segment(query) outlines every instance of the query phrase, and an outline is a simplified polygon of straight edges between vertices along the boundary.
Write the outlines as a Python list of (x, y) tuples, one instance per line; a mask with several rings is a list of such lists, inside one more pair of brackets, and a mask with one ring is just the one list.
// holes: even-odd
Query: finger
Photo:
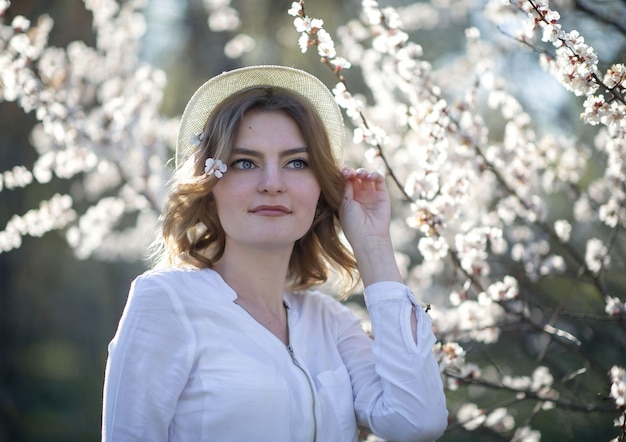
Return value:
[(367, 179), (369, 175), (369, 171), (367, 169), (363, 168), (357, 168), (355, 172), (357, 178), (362, 179)]
[(369, 175), (369, 171), (364, 168), (357, 168), (355, 172), (353, 183), (353, 185), (356, 191), (365, 190), (370, 188), (367, 181)]
[(360, 168), (355, 171), (356, 175), (359, 179), (361, 179), (369, 181), (373, 181), (382, 180), (384, 177), (382, 173), (378, 171), (370, 171), (364, 168)]
[(347, 180), (354, 179), (356, 176), (356, 172), (354, 168), (348, 167), (344, 167), (342, 170), (342, 176)]
[(363, 189), (370, 189), (378, 191), (385, 190), (385, 179), (384, 175), (380, 172), (376, 171), (370, 171), (364, 168), (361, 168), (356, 170), (355, 174), (359, 182), (359, 186)]
[(374, 171), (369, 174), (369, 179), (373, 182), (375, 190), (379, 191), (383, 191), (386, 190), (386, 185), (385, 178), (384, 174), (378, 171)]
[(350, 168), (346, 168), (342, 171), (346, 184), (346, 185), (350, 184), (352, 192), (360, 192), (358, 191), (373, 189), (369, 183), (368, 177), (370, 172), (363, 168), (355, 169)]

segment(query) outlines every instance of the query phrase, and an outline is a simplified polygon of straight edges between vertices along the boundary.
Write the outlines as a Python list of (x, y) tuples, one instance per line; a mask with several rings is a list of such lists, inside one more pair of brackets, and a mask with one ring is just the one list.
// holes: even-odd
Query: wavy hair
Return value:
[(189, 158), (176, 170), (169, 184), (169, 190), (162, 214), (162, 233), (153, 246), (153, 262), (155, 267), (182, 267), (211, 268), (222, 255), (225, 247), (225, 234), (218, 217), (211, 190), (216, 182), (216, 177), (204, 175), (204, 162), (209, 157), (228, 162), (243, 117), (251, 110), (284, 112), (296, 122), (308, 146), (309, 162), (321, 188), (315, 219), (306, 234), (295, 243), (290, 259), (287, 276), (287, 286), (293, 290), (302, 290), (326, 282), (332, 268), (339, 273), (342, 282), (340, 296), (345, 298), (359, 281), (355, 257), (340, 239), (339, 208), (342, 202), (345, 184), (331, 151), (331, 147), (321, 119), (312, 106), (307, 100), (294, 92), (280, 87), (252, 87), (234, 94), (220, 103), (210, 115), (204, 129), (204, 136), (197, 153)]

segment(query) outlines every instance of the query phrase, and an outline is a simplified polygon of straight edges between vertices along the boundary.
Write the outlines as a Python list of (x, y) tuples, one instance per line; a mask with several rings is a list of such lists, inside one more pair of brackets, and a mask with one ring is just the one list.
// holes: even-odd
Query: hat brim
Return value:
[(301, 70), (284, 66), (262, 65), (241, 68), (225, 72), (210, 79), (197, 89), (189, 101), (182, 115), (177, 138), (176, 155), (176, 165), (177, 169), (197, 150), (197, 146), (192, 144), (191, 137), (202, 132), (211, 113), (217, 105), (233, 93), (255, 86), (272, 86), (285, 88), (300, 94), (312, 104), (322, 121), (328, 137), (334, 158), (338, 165), (342, 164), (345, 132), (342, 114), (331, 92), (318, 78)]

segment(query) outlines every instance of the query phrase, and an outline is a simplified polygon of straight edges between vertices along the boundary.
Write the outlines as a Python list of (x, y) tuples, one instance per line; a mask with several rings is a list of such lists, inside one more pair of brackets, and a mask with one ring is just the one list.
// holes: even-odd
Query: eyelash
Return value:
[(307, 167), (308, 167), (309, 163), (305, 159), (299, 158), (295, 158), (297, 159), (290, 160), (288, 164), (292, 164), (295, 162), (300, 162), (302, 165), (302, 167), (295, 167), (293, 168), (299, 169), (303, 169)]
[[(230, 167), (231, 167), (235, 169), (246, 170), (251, 169), (256, 166), (252, 160), (244, 158), (240, 159), (238, 159), (232, 162)], [(246, 168), (240, 167), (239, 166), (244, 163), (250, 163), (253, 167)]]
[[(242, 158), (236, 160), (231, 163), (230, 167), (235, 169), (244, 170), (248, 170), (256, 167), (256, 164), (251, 160), (246, 158)], [(296, 158), (288, 161), (287, 165), (293, 165), (293, 163), (297, 162), (301, 163), (302, 167), (290, 167), (296, 169), (303, 169), (308, 167), (309, 165), (308, 161), (302, 158)], [(244, 163), (249, 163), (253, 167), (240, 167)]]

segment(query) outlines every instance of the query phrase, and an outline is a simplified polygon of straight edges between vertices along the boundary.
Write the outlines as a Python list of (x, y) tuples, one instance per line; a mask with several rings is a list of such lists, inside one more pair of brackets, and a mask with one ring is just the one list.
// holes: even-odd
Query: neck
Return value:
[(283, 304), (283, 295), (287, 270), (292, 248), (274, 249), (252, 249), (240, 250), (235, 246), (229, 247), (227, 243), (224, 254), (215, 264), (214, 268), (238, 295), (235, 302), (245, 310), (258, 322), (277, 337), (283, 344), (288, 345), (289, 341), (289, 333), (285, 308)]
[(227, 244), (223, 256), (215, 263), (214, 268), (222, 277), (227, 284), (236, 291), (239, 303), (260, 308), (268, 312), (277, 314), (283, 310), (283, 294), (285, 287), (285, 281), (292, 249), (293, 247), (270, 250), (261, 248), (240, 250), (235, 246), (231, 246)]

